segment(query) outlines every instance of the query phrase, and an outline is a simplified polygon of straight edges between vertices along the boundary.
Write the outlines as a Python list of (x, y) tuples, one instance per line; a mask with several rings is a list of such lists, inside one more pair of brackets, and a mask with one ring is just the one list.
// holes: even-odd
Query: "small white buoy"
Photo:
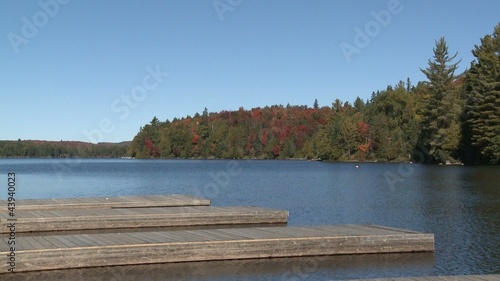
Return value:
[(357, 165), (354, 167), (359, 168), (359, 166)]

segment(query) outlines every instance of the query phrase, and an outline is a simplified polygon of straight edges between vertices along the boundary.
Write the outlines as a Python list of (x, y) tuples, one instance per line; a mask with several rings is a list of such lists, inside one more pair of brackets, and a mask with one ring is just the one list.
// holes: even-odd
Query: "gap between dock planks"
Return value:
[[(59, 231), (97, 230), (110, 229), (143, 228), (163, 227), (192, 226), (233, 225), (262, 224), (286, 224), (288, 220), (288, 211), (276, 210), (253, 207), (223, 207), (201, 206), (190, 206), (192, 207), (128, 208), (99, 209), (95, 208), (87, 209), (48, 210), (26, 211), (21, 210), (16, 212), (16, 229), (17, 233), (32, 232)], [(0, 233), (9, 233), (7, 214), (0, 213)]]
[[(137, 208), (160, 207), (196, 206), (208, 206), (211, 204), (210, 200), (189, 195), (175, 194), (171, 195), (158, 195), (136, 196), (95, 197), (69, 198), (37, 199), (20, 199), (16, 200), (16, 210), (20, 211), (24, 210), (28, 211), (47, 210), (78, 209), (103, 208)], [(0, 206), (7, 206), (7, 200), (0, 200)]]
[[(157, 263), (244, 259), (351, 254), (416, 252), (434, 251), (434, 235), (430, 234), (371, 226), (344, 225), (340, 226), (283, 227), (267, 227), (165, 231), (94, 234), (57, 235), (25, 237), (16, 250), (17, 263), (16, 272), (122, 265)], [(0, 262), (0, 273), (7, 272), (7, 264)], [(0, 256), (6, 257), (7, 252), (0, 252)]]

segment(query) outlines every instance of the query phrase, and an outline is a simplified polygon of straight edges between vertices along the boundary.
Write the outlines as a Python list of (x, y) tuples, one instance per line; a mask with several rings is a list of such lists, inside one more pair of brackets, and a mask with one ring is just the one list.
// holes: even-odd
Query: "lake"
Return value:
[(116, 267), (17, 274), (17, 278), (63, 280), (69, 278), (73, 280), (113, 280), (133, 280), (138, 278), (149, 280), (291, 280), (345, 279), (386, 277), (500, 273), (500, 166), (431, 166), (414, 164), (340, 163), (297, 161), (231, 160), (141, 160), (107, 159), (0, 159), (0, 172), (3, 176), (5, 190), (0, 192), (0, 199), (7, 199), (7, 171), (14, 171), (17, 175), (17, 199), (162, 194), (190, 194), (210, 198), (214, 206), (256, 206), (290, 210), (289, 225), (375, 224), (435, 233), (436, 253), (371, 255), (194, 263)]

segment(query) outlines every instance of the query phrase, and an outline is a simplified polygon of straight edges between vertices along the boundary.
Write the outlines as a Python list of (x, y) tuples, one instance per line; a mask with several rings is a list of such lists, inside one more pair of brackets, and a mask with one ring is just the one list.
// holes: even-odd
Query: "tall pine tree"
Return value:
[(454, 161), (458, 154), (458, 150), (461, 136), (460, 131), (460, 116), (462, 109), (462, 102), (453, 84), (455, 77), (455, 73), (459, 62), (451, 63), (458, 55), (449, 56), (447, 44), (443, 36), (436, 43), (433, 60), (429, 59), (427, 69), (420, 69), (428, 77), (430, 94), (427, 102), (424, 117), (422, 121), (422, 132), (420, 140), (422, 144), (428, 148), (432, 160), (436, 162)]
[(469, 131), (470, 139), (470, 143), (477, 151), (475, 162), (500, 164), (500, 23), (494, 29), (494, 33), (481, 39), (481, 45), (476, 47), (472, 52), (476, 59), (471, 65), (471, 69), (467, 72), (465, 86), (465, 91), (467, 95), (467, 100), (466, 111), (468, 115), (467, 124)]

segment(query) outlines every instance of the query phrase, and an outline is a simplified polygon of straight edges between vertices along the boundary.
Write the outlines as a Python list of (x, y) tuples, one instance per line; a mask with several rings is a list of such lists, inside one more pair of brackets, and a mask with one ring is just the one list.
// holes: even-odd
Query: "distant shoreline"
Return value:
[[(414, 163), (411, 161), (396, 161), (374, 160), (361, 161), (357, 160), (348, 160), (340, 161), (328, 160), (316, 159), (294, 158), (278, 158), (274, 159), (264, 158), (241, 158), (237, 159), (227, 158), (163, 158), (139, 158), (123, 156), (124, 157), (52, 157), (48, 156), (44, 157), (27, 157), (13, 156), (11, 157), (0, 157), (0, 159), (104, 159), (127, 160), (149, 160), (153, 161), (160, 160), (206, 160), (210, 161), (217, 160), (226, 160), (249, 161), (255, 160), (272, 161), (297, 161), (316, 162), (339, 163), (357, 163), (374, 164), (378, 163), (389, 164), (389, 163), (396, 164), (424, 164), (424, 163)], [(433, 165), (456, 166), (462, 166), (466, 164), (462, 163), (437, 163), (433, 164), (425, 163), (426, 165)], [(467, 166), (482, 165), (491, 166), (484, 164), (467, 164)]]

